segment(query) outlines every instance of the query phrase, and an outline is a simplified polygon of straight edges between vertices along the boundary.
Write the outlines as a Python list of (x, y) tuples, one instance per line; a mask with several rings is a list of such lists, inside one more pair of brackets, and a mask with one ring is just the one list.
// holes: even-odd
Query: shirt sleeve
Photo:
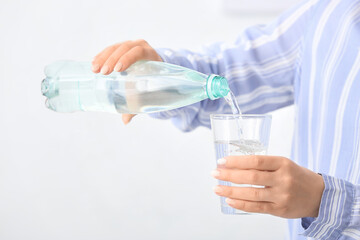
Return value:
[(319, 214), (317, 218), (302, 218), (302, 225), (305, 230), (303, 235), (307, 237), (311, 237), (316, 239), (341, 240), (360, 239), (360, 185), (355, 185), (344, 180), (325, 175), (323, 175), (325, 186), (320, 205)]
[[(261, 25), (248, 28), (231, 44), (221, 42), (205, 47), (200, 53), (187, 50), (157, 49), (158, 53), (165, 62), (180, 65), (207, 74), (217, 74), (225, 77), (228, 81), (230, 88), (236, 97), (242, 113), (265, 113), (293, 104), (294, 100), (294, 82), (300, 70), (301, 51), (306, 33), (307, 24), (311, 23), (312, 12), (316, 6), (317, 0), (308, 0), (289, 10), (283, 14), (272, 23), (268, 25)], [(175, 125), (183, 131), (190, 131), (199, 126), (210, 127), (209, 114), (214, 113), (230, 113), (231, 111), (224, 99), (211, 100), (207, 99), (203, 101), (183, 108), (152, 114), (153, 117), (165, 119), (171, 118)]]

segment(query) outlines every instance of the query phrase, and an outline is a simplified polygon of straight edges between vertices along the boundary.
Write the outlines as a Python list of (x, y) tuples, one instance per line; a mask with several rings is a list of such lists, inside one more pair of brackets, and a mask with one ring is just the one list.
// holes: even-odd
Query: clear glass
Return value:
[[(242, 155), (266, 155), (268, 146), (271, 126), (271, 115), (252, 115), (244, 114), (240, 115), (224, 114), (214, 114), (210, 116), (215, 146), (216, 160), (227, 156)], [(222, 213), (227, 214), (249, 214), (249, 213), (232, 208), (225, 201), (225, 197), (220, 197), (221, 209)], [(243, 184), (236, 184), (224, 181), (219, 181), (220, 186), (221, 185), (240, 187), (263, 187)]]

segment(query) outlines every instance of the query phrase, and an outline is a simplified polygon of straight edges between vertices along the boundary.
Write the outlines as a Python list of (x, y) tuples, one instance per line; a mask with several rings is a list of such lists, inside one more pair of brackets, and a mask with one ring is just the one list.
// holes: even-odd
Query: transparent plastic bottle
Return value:
[(47, 97), (46, 104), (49, 109), (59, 112), (94, 111), (117, 113), (150, 113), (169, 110), (189, 105), (208, 98), (213, 100), (227, 95), (230, 92), (226, 78), (215, 75), (206, 75), (196, 71), (179, 66), (162, 62), (148, 61), (140, 61), (134, 64), (124, 72), (114, 72), (108, 75), (96, 74), (91, 71), (91, 64), (86, 62), (66, 61), (58, 61), (44, 68), (46, 77), (42, 82), (42, 94)]

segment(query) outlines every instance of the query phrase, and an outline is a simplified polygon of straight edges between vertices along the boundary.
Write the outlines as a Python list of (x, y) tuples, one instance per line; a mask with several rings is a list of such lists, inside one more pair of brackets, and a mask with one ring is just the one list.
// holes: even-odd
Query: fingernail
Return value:
[(217, 193), (221, 193), (222, 192), (222, 188), (218, 186), (215, 186), (213, 189), (214, 192)]
[(231, 205), (235, 203), (233, 199), (226, 198), (225, 202), (226, 201), (229, 205)]
[(122, 67), (122, 63), (120, 62), (116, 64), (114, 70), (114, 71), (119, 72), (120, 71)]
[(213, 170), (211, 173), (212, 176), (214, 177), (218, 177), (220, 174), (221, 173), (217, 170)]
[(103, 74), (107, 74), (109, 70), (109, 67), (106, 65), (101, 68), (101, 73)]
[(218, 165), (224, 165), (226, 163), (226, 159), (222, 158), (220, 159), (218, 159), (217, 162)]
[(92, 71), (95, 72), (99, 70), (100, 65), (99, 64), (95, 64), (93, 65), (92, 66)]

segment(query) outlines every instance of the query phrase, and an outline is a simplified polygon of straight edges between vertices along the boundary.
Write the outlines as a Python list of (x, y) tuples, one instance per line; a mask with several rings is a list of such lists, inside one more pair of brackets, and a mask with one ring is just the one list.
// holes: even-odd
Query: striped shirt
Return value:
[[(158, 49), (158, 53), (164, 61), (194, 69), (207, 74), (218, 74), (226, 77), (243, 113), (266, 113), (293, 104), (295, 105), (295, 126), (293, 143), (292, 160), (299, 164), (323, 175), (325, 185), (318, 217), (289, 220), (289, 239), (360, 239), (360, 50), (360, 1), (352, 0), (307, 0), (283, 14), (269, 25), (251, 27), (244, 31), (233, 44), (217, 43), (207, 47), (201, 52), (195, 52), (184, 50)], [(209, 114), (214, 113), (231, 113), (230, 108), (223, 99), (213, 101), (207, 100), (182, 108), (155, 114), (155, 117), (166, 119), (171, 118), (175, 125), (184, 131), (190, 131), (199, 126), (210, 127)]]

